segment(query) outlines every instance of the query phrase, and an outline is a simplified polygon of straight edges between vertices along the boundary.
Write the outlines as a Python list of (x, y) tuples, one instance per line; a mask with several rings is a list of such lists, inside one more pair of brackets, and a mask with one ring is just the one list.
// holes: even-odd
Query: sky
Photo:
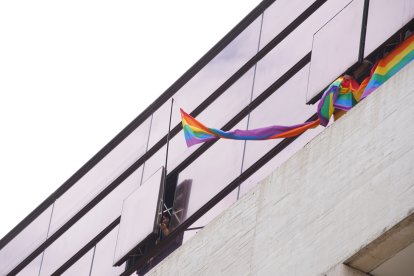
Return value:
[(96, 0), (46, 1), (17, 0), (13, 1), (0, 1), (0, 215), (0, 238), (6, 234), (63, 183), (151, 103), (249, 13), (261, 1), (257, 0), (232, 0), (118, 1)]

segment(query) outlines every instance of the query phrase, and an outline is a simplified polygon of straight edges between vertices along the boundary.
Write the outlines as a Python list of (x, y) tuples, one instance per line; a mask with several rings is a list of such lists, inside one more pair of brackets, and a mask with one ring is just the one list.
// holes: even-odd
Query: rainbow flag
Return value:
[(323, 94), (319, 103), (317, 112), (318, 116), (317, 120), (291, 126), (273, 126), (248, 130), (242, 130), (224, 131), (219, 129), (207, 127), (181, 109), (182, 123), (186, 142), (188, 147), (197, 144), (222, 138), (226, 139), (245, 140), (263, 140), (293, 137), (319, 125), (327, 126), (331, 117), (336, 110), (341, 110), (348, 111), (358, 103), (414, 59), (414, 35), (412, 35), (384, 58), (379, 61), (373, 68), (370, 75), (360, 84), (359, 84), (349, 76), (341, 76), (328, 87)]
[(264, 140), (280, 138), (284, 138), (296, 136), (302, 133), (308, 129), (317, 127), (320, 124), (318, 120), (291, 126), (273, 126), (249, 130), (241, 130), (237, 129), (232, 131), (225, 131), (214, 128), (209, 128), (204, 125), (181, 109), (182, 123), (186, 142), (188, 147), (196, 144), (219, 139), (220, 138), (238, 140)]
[(409, 63), (414, 59), (414, 34), (396, 48), (385, 57), (378, 62), (376, 67), (374, 67), (374, 71), (368, 84), (362, 95), (362, 100), (370, 94)]
[(361, 96), (361, 90), (364, 86), (364, 82), (360, 85), (353, 79), (349, 76), (341, 76), (336, 80), (326, 89), (321, 98), (319, 102), (317, 111), (318, 117), (320, 121), (322, 126), (327, 126), (328, 123), (335, 110), (341, 110), (348, 111), (359, 102)]
[(343, 77), (340, 77), (332, 83), (323, 94), (321, 99), (319, 103), (318, 104), (318, 117), (320, 121), (321, 125), (326, 126), (329, 122), (329, 120), (333, 114), (334, 110), (334, 104), (336, 101), (338, 96), (338, 92), (340, 88), (340, 86), (343, 80)]

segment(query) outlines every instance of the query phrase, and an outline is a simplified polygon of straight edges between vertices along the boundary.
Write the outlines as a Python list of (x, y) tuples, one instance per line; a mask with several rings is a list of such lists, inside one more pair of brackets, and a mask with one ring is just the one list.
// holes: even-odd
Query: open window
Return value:
[(314, 34), (313, 39), (311, 62), (310, 66), (308, 88), (306, 101), (309, 102), (321, 91), (338, 77), (351, 66), (358, 62), (360, 51), (360, 42), (362, 26), (364, 6), (364, 0), (353, 0), (341, 11), (336, 15)]
[(138, 257), (144, 254), (148, 247), (155, 244), (159, 230), (158, 226), (161, 220), (163, 195), (164, 189), (164, 178), (165, 176), (164, 167), (162, 167), (157, 171), (135, 191), (124, 200), (114, 259), (114, 264), (118, 266), (130, 258)]

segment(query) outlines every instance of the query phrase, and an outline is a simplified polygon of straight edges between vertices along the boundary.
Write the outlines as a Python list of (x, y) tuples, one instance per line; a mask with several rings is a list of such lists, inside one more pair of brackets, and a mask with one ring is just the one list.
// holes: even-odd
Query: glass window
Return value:
[[(254, 90), (254, 98), (261, 94), (266, 89), (302, 58), (311, 51), (312, 47), (313, 34), (325, 24), (337, 13), (347, 5), (351, 1), (347, 0), (332, 0), (326, 2), (305, 21), (262, 59), (258, 62), (255, 79)], [(306, 94), (302, 100), (302, 101), (306, 101)]]
[[(236, 82), (221, 96), (205, 109), (202, 113), (197, 116), (197, 119), (209, 127), (221, 128), (225, 124), (245, 107), (250, 103), (252, 89), (254, 69), (252, 68)], [(176, 136), (171, 139), (169, 148), (168, 159), (168, 171), (173, 170), (178, 165), (187, 157), (199, 147), (198, 145), (188, 148), (185, 141), (183, 131), (181, 131)], [(177, 117), (181, 120), (179, 108), (181, 107), (175, 102), (173, 110), (173, 116)]]
[[(237, 201), (238, 191), (238, 188), (233, 191), (218, 203), (211, 209), (187, 229), (191, 229), (184, 232), (183, 239), (183, 243), (184, 243), (190, 239), (215, 218), (219, 215), (225, 210), (229, 208), (233, 203)], [(190, 230), (193, 229), (195, 230)]]
[(60, 267), (64, 263), (95, 237), (99, 233), (107, 227), (116, 219), (121, 215), (123, 200), (132, 192), (139, 187), (142, 173), (142, 169), (140, 167), (133, 173), (113, 191), (101, 201), (70, 228), (61, 236), (48, 247), (45, 251), (43, 262), (40, 275), (50, 275)]
[(113, 262), (117, 237), (119, 226), (117, 226), (106, 236), (97, 244), (95, 248), (94, 259), (91, 272), (91, 276), (108, 276), (117, 275), (121, 274), (124, 270), (125, 266), (124, 264), (118, 267), (112, 266)]
[(277, 0), (270, 6), (264, 12), (262, 29), (261, 31), (260, 48), (263, 48), (267, 44), (277, 35), (310, 6), (316, 0)]
[[(250, 113), (249, 125), (249, 129), (252, 129), (274, 125), (293, 125), (303, 123), (317, 111), (316, 105), (306, 105), (305, 100), (309, 66), (307, 65), (276, 91), (260, 105)], [(272, 148), (279, 143), (283, 139), (274, 139), (276, 140), (258, 141), (247, 141), (246, 146), (243, 165), (243, 170), (249, 167)]]
[(154, 146), (157, 142), (167, 134), (169, 127), (169, 123), (171, 111), (171, 103), (172, 105), (171, 99), (167, 101), (160, 107), (160, 108), (153, 113), (151, 122), (151, 126), (150, 135), (148, 143), (148, 149), (149, 149)]
[[(16, 275), (19, 276), (35, 276), (39, 275), (40, 268), (42, 259), (43, 253), (42, 253), (31, 262)], [(4, 274), (3, 274), (1, 275), (6, 275)]]
[(193, 228), (204, 227), (225, 210), (229, 208), (233, 203), (237, 201), (237, 198), (238, 190), (236, 189), (233, 191), (218, 203), (205, 214), (194, 223), (188, 228)]
[[(214, 196), (218, 193), (234, 179), (240, 174), (244, 142), (235, 140), (221, 140), (216, 143), (202, 155), (198, 158), (179, 174), (178, 181), (179, 184), (185, 181), (190, 181), (192, 182), (186, 218), (193, 214)], [(247, 119), (243, 119), (235, 128), (246, 129)]]
[[(291, 144), (265, 164), (257, 171), (245, 181), (240, 185), (240, 189), (239, 198), (240, 198), (259, 183), (262, 180), (268, 176), (282, 164), (297, 152), (301, 149), (311, 140), (315, 137), (326, 128), (324, 127), (320, 126), (316, 128), (309, 130), (304, 133)], [(269, 146), (268, 150), (272, 149)]]
[(91, 200), (105, 188), (140, 157), (145, 153), (149, 131), (150, 119), (148, 119), (135, 130), (86, 174), (72, 187), (60, 197), (56, 201), (53, 213), (51, 225), (51, 235)]
[[(228, 45), (177, 92), (173, 95), (175, 105), (171, 120), (171, 129), (181, 122), (181, 119), (179, 111), (179, 107), (183, 108), (186, 112), (190, 113), (202, 102), (209, 96), (245, 63), (257, 53), (259, 39), (261, 20), (261, 15), (254, 21)], [(150, 148), (166, 135), (169, 128), (169, 124), (171, 105), (171, 100), (167, 100), (159, 109), (153, 113), (150, 136), (148, 146)], [(185, 146), (179, 139), (175, 138), (175, 144), (179, 146), (178, 153), (185, 151)], [(247, 76), (234, 87), (248, 81), (249, 77)], [(144, 179), (152, 173), (144, 171)], [(189, 152), (185, 152), (183, 156), (188, 156)]]
[(407, 23), (414, 17), (414, 1), (410, 0), (395, 0), (391, 1), (387, 0), (376, 0), (369, 2), (368, 18), (364, 56), (367, 56)]
[[(318, 31), (314, 34), (311, 61), (307, 98), (307, 102), (314, 97), (346, 70), (358, 61), (359, 55), (360, 41), (364, 0), (354, 0)], [(344, 37), (346, 37), (346, 41), (344, 44)]]
[(93, 258), (94, 249), (91, 249), (75, 263), (64, 272), (61, 274), (64, 276), (75, 276), (73, 275), (80, 276), (89, 276), (90, 274), (91, 267)]
[[(188, 112), (192, 112), (195, 108), (209, 96), (245, 63), (257, 53), (258, 48), (261, 20), (261, 16), (260, 16), (254, 21), (213, 59), (197, 74), (178, 91), (174, 96), (175, 102), (181, 107)], [(174, 117), (173, 125), (174, 126), (180, 122), (180, 118)]]
[[(191, 112), (218, 88), (247, 61), (257, 53), (260, 30), (261, 16), (254, 21), (215, 57), (181, 88), (177, 91), (173, 97), (176, 104), (187, 112)], [(149, 143), (149, 149), (161, 139), (161, 138), (167, 134), (171, 104), (171, 100), (167, 100), (158, 110), (154, 112)], [(179, 124), (182, 119), (178, 116), (173, 116), (171, 124), (172, 128)]]
[(123, 204), (121, 219), (116, 247), (114, 261), (114, 263), (117, 263), (139, 244), (149, 236), (157, 231), (158, 227), (158, 219), (160, 210), (160, 195), (162, 195), (164, 167), (162, 167), (151, 177), (129, 196), (125, 200)]
[(144, 170), (142, 179), (142, 183), (143, 183), (149, 179), (155, 172), (159, 170), (160, 167), (165, 166), (166, 158), (166, 145), (165, 145), (160, 149), (144, 163)]
[(195, 235), (209, 223), (235, 202), (237, 201), (237, 198), (238, 190), (236, 189), (218, 203), (204, 215), (189, 227), (187, 228), (190, 230), (185, 230), (182, 243), (184, 243), (190, 239)]
[(17, 265), (27, 257), (35, 249), (45, 241), (47, 237), (50, 221), (53, 206), (50, 206), (44, 211), (33, 221), (25, 228), (12, 240), (7, 244), (0, 251), (0, 275), (5, 275), (13, 269)]
[(171, 221), (169, 225), (169, 230), (173, 230), (185, 220), (187, 216), (188, 207), (189, 199), (191, 191), (192, 184), (192, 180), (184, 180), (177, 184), (175, 191), (172, 207), (172, 212)]

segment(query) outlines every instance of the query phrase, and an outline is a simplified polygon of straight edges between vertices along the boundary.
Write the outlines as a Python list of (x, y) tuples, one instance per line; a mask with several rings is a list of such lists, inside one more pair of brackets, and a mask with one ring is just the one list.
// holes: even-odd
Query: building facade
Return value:
[(414, 274), (414, 173), (413, 169), (414, 151), (414, 125), (410, 122), (414, 115), (414, 109), (410, 107), (414, 102), (414, 63), (411, 63), (383, 85), (377, 91), (316, 137), (259, 183), (243, 197), (206, 226), (203, 230), (150, 271), (147, 275), (300, 275), (353, 276), (410, 276)]
[[(369, 74), (370, 66), (402, 40), (413, 30), (414, 0), (295, 0), (261, 1), (261, 3), (152, 104), (0, 241), (0, 275), (119, 275), (144, 274), (177, 248), (184, 244), (214, 218), (247, 193), (263, 178), (301, 149), (325, 128), (321, 127), (308, 131), (299, 137), (258, 142), (221, 140), (187, 148), (180, 123), (180, 107), (208, 125), (224, 129), (251, 129), (272, 125), (290, 125), (316, 119), (316, 103), (327, 86), (339, 76), (346, 73), (354, 76), (357, 80)], [(169, 221), (166, 234), (158, 229), (166, 216)]]

